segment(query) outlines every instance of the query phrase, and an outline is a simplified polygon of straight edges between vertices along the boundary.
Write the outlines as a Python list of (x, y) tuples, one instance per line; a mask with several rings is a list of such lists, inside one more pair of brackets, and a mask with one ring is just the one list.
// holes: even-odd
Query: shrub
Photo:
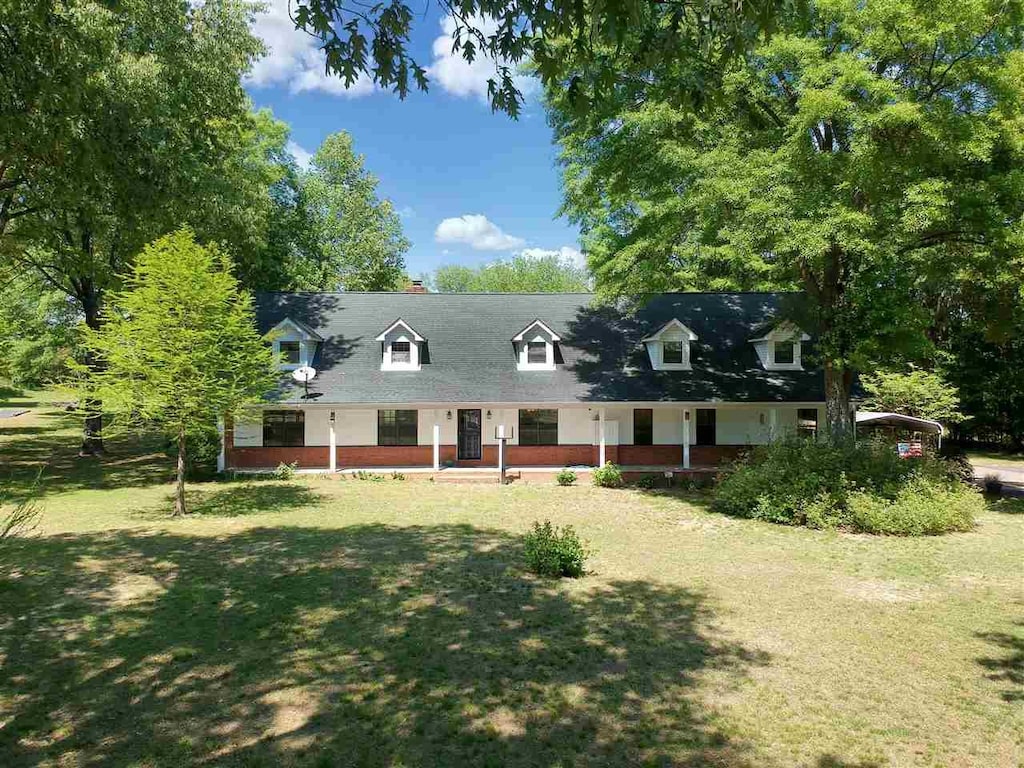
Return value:
[(918, 536), (970, 530), (974, 525), (976, 516), (984, 510), (984, 503), (978, 491), (959, 483), (938, 481), (922, 477), (915, 477), (900, 490), (893, 500), (864, 492), (853, 492), (848, 499), (851, 523), (857, 529), (869, 533)]
[[(950, 501), (968, 498), (958, 494), (960, 488), (971, 490), (951, 477), (954, 473), (947, 462), (930, 458), (918, 459), (900, 459), (890, 446), (874, 442), (824, 443), (794, 437), (757, 448), (744, 459), (736, 463), (722, 479), (715, 492), (711, 507), (720, 512), (785, 524), (805, 525), (818, 528), (847, 527), (874, 532), (894, 532), (907, 525), (912, 532), (917, 526), (894, 521), (891, 525), (885, 525), (867, 509), (866, 498), (877, 500), (886, 510), (899, 498), (901, 506), (888, 512), (892, 516), (899, 516), (916, 488), (929, 490), (928, 500), (938, 504), (939, 492), (951, 494)], [(851, 497), (856, 494), (863, 515), (853, 515)], [(923, 526), (930, 531), (943, 526), (940, 522)], [(962, 530), (958, 521), (944, 530)]]
[(568, 469), (561, 469), (556, 475), (556, 482), (561, 486), (571, 486), (577, 481), (577, 477), (576, 473)]
[(280, 480), (290, 480), (295, 477), (298, 465), (298, 462), (287, 463), (281, 462), (273, 472), (274, 478)]
[(949, 477), (964, 483), (973, 483), (975, 475), (975, 471), (967, 456), (961, 453), (946, 456), (944, 459), (946, 471)]
[(621, 469), (616, 465), (610, 462), (606, 462), (604, 466), (598, 468), (593, 471), (592, 476), (594, 486), (613, 488), (617, 488), (623, 486), (623, 479)]
[(985, 492), (989, 494), (998, 496), (1002, 494), (1003, 483), (999, 475), (994, 473), (992, 474), (987, 474), (983, 480)]
[(634, 486), (640, 489), (652, 489), (656, 487), (658, 479), (658, 475), (649, 474), (647, 475), (643, 475), (634, 482)]
[(403, 472), (396, 471), (392, 471), (391, 475), (391, 479), (397, 481), (404, 481), (406, 478)]
[(589, 553), (579, 539), (573, 528), (569, 526), (560, 529), (552, 525), (549, 520), (542, 523), (534, 522), (532, 530), (524, 536), (524, 548), (527, 567), (533, 572), (541, 576), (560, 577), (564, 576), (576, 578), (583, 575), (585, 561)]
[[(215, 425), (207, 425), (189, 431), (186, 435), (186, 460), (185, 475), (188, 480), (208, 480), (216, 476), (217, 470), (217, 463), (220, 451), (220, 435)], [(177, 458), (177, 437), (167, 437), (164, 444), (164, 452), (171, 458)]]

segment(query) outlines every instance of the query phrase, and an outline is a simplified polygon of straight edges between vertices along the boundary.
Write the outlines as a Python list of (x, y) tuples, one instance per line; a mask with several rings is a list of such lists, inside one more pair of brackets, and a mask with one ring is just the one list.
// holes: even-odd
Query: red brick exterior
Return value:
[(533, 446), (512, 445), (508, 446), (507, 464), (513, 466), (548, 466), (587, 465), (594, 462), (593, 445), (555, 445)]
[(228, 468), (272, 468), (281, 463), (296, 463), (299, 468), (329, 468), (329, 448), (325, 446), (306, 446), (304, 447), (234, 447), (226, 453), (226, 463)]
[(713, 466), (729, 462), (735, 459), (741, 454), (749, 450), (750, 446), (738, 445), (718, 445), (716, 446), (691, 446), (690, 453), (691, 465)]
[(670, 466), (681, 465), (683, 460), (682, 445), (619, 445), (618, 450), (620, 461), (623, 466), (654, 466), (665, 465)]

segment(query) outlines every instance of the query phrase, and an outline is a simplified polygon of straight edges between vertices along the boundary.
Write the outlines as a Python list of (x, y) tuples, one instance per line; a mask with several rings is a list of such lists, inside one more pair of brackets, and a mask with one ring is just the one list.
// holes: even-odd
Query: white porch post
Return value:
[[(226, 465), (225, 438), (225, 426), (223, 418), (219, 418), (217, 424), (217, 429), (220, 439), (220, 447), (217, 459), (217, 469), (218, 473), (224, 472)], [(941, 446), (941, 436), (940, 438), (940, 448)]]
[(332, 474), (337, 471), (336, 432), (335, 425), (336, 415), (336, 411), (331, 410), (329, 414), (329, 470)]
[(769, 441), (772, 442), (775, 440), (777, 431), (777, 415), (778, 413), (776, 408), (771, 408), (769, 411)]
[(437, 472), (440, 468), (440, 425), (438, 421), (438, 411), (434, 410), (434, 421), (432, 433), (433, 447), (433, 469)]
[(599, 465), (603, 467), (606, 462), (606, 445), (605, 422), (606, 413), (605, 408), (601, 407), (599, 411)]
[(690, 469), (690, 457), (691, 409), (683, 409), (683, 465), (684, 469)]

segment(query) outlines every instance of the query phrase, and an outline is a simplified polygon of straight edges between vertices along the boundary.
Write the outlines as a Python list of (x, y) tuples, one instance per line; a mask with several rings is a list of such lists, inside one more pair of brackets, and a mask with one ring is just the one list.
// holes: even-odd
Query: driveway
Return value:
[(981, 482), (986, 476), (995, 475), (1004, 483), (1004, 494), (1024, 497), (1024, 470), (1010, 469), (1003, 467), (988, 465), (983, 462), (971, 461), (976, 477)]

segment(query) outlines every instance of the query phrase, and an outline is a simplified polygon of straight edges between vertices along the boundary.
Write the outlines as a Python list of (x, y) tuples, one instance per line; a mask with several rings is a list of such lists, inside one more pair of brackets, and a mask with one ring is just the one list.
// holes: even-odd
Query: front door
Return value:
[(481, 460), (481, 409), (458, 409), (458, 460)]

